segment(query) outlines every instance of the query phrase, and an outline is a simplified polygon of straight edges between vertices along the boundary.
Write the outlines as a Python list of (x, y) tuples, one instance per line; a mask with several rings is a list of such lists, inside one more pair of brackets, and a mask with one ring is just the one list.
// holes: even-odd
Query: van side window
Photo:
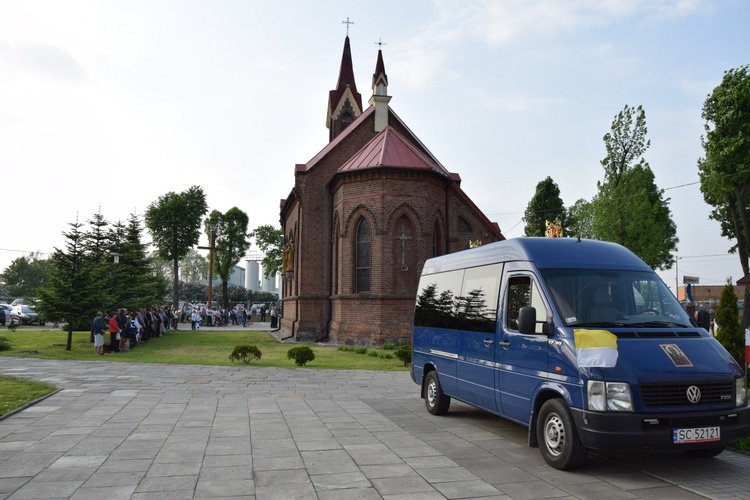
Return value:
[(415, 310), (414, 325), (418, 326), (436, 328), (455, 329), (457, 325), (456, 310), (456, 300), (460, 294), (464, 270), (446, 272), (423, 276), (420, 280)]
[(457, 303), (458, 329), (489, 333), (495, 333), (496, 325), (499, 289), (502, 272), (502, 264), (489, 265), (466, 269), (463, 282), (462, 290)]
[(541, 294), (538, 287), (530, 276), (517, 276), (509, 279), (506, 309), (507, 322), (506, 326), (509, 330), (518, 331), (518, 321), (520, 307), (529, 306), (535, 307), (536, 311), (536, 333), (543, 333), (542, 329), (547, 317), (547, 310), (541, 297)]

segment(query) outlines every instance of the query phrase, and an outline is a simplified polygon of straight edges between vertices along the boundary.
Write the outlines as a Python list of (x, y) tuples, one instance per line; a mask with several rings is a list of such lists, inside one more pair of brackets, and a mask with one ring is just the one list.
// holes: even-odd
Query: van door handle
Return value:
[(493, 340), (489, 339), (485, 339), (483, 342), (486, 347), (490, 347), (494, 342)]
[(508, 341), (502, 341), (504, 342), (499, 342), (498, 345), (502, 347), (506, 348), (510, 347), (511, 343)]

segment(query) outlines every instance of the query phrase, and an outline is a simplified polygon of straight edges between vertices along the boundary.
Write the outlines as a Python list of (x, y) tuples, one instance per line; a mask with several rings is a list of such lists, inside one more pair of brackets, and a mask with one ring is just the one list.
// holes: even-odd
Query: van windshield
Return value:
[(563, 320), (567, 326), (626, 326), (659, 327), (691, 327), (690, 318), (671, 292), (657, 275), (650, 272), (578, 269), (548, 269), (542, 271), (543, 278)]

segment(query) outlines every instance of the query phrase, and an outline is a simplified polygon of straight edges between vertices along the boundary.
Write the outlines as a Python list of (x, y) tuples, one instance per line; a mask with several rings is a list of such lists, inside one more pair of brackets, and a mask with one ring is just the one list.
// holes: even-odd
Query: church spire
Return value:
[(388, 105), (391, 99), (387, 94), (388, 80), (383, 60), (382, 49), (383, 41), (375, 42), (380, 46), (377, 59), (375, 71), (372, 80), (372, 88), (373, 94), (369, 101), (370, 105), (375, 107), (375, 118), (374, 131), (379, 132), (388, 126)]
[[(338, 80), (336, 89), (329, 91), (328, 111), (326, 125), (329, 130), (329, 140), (332, 140), (362, 113), (362, 105), (361, 94), (357, 91), (354, 76), (349, 37), (347, 33), (345, 41)], [(347, 30), (350, 23), (347, 23)]]

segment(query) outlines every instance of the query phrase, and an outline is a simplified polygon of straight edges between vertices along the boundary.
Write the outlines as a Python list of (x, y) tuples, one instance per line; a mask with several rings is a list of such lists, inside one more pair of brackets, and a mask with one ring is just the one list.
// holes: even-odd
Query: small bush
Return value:
[(340, 345), (337, 349), (338, 351), (347, 352), (355, 350), (352, 347), (344, 345)]
[(367, 355), (371, 357), (378, 357), (378, 352), (374, 350), (372, 350), (367, 352)]
[(367, 352), (367, 348), (365, 347), (361, 347), (359, 348), (355, 348), (353, 349), (355, 353), (360, 354), (366, 354)]
[(253, 345), (243, 345), (239, 346), (236, 346), (230, 355), (229, 358), (232, 362), (237, 361), (241, 361), (245, 364), (249, 364), (251, 360), (256, 359), (260, 360), (262, 355), (261, 351), (257, 347)]
[(305, 346), (298, 346), (290, 349), (287, 354), (287, 359), (294, 359), (296, 365), (301, 367), (305, 365), (306, 363), (315, 359), (314, 353), (309, 347)]
[(11, 349), (11, 345), (8, 339), (4, 338), (5, 337), (0, 337), (0, 351), (10, 350)]
[(394, 357), (394, 355), (390, 353), (386, 353), (382, 352), (380, 353), (378, 353), (378, 357), (382, 359), (393, 359)]
[(411, 345), (406, 344), (402, 346), (395, 351), (395, 356), (403, 362), (404, 366), (408, 366), (411, 362)]
[(383, 343), (381, 347), (382, 350), (395, 350), (396, 348), (395, 344), (391, 343)]

